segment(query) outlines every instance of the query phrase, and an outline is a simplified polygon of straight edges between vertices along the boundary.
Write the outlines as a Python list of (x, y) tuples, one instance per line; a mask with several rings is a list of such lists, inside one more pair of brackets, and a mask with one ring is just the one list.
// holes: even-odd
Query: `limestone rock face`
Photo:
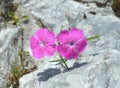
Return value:
[[(111, 0), (82, 0), (89, 3), (76, 2), (79, 0), (14, 0), (15, 3), (19, 3), (19, 6), (16, 12), (17, 16), (21, 15), (22, 16), (27, 15), (29, 16), (29, 20), (27, 24), (21, 24), (21, 26), (26, 29), (23, 31), (23, 35), (21, 35), (21, 31), (20, 32), (19, 27), (14, 28), (12, 27), (2, 28), (0, 24), (0, 88), (6, 88), (7, 80), (6, 82), (8, 75), (10, 66), (8, 66), (17, 60), (17, 54), (20, 47), (21, 49), (21, 36), (24, 38), (23, 43), (23, 49), (30, 52), (30, 58), (26, 58), (30, 60), (32, 56), (32, 62), (29, 64), (33, 65), (37, 65), (37, 70), (23, 76), (19, 79), (19, 88), (81, 88), (119, 88), (120, 84), (120, 73), (119, 68), (120, 70), (120, 19), (116, 17), (113, 13), (111, 6), (102, 7), (102, 8), (96, 5), (96, 2), (102, 4), (106, 4), (107, 1), (113, 1)], [(70, 68), (69, 70), (65, 71), (63, 67), (62, 66), (55, 63), (51, 63), (49, 62), (50, 60), (59, 59), (59, 58), (58, 54), (55, 55), (51, 57), (46, 57), (45, 59), (41, 60), (36, 60), (32, 55), (29, 43), (30, 39), (30, 38), (38, 28), (43, 28), (41, 27), (46, 27), (57, 35), (61, 30), (68, 29), (72, 27), (76, 27), (79, 28), (84, 31), (85, 35), (87, 38), (95, 35), (99, 35), (101, 37), (100, 38), (93, 41), (89, 41), (87, 47), (87, 48), (83, 55), (78, 59), (82, 59), (79, 61), (73, 60), (67, 61), (67, 63)], [(1, 0), (0, 3), (1, 4)], [(1, 5), (0, 6), (1, 9)]]
[(6, 21), (8, 18), (6, 14), (8, 14), (10, 10), (9, 10), (10, 8), (8, 7), (12, 4), (9, 3), (12, 3), (13, 0), (0, 0), (0, 88), (6, 88), (7, 83), (10, 71), (11, 66), (10, 68), (10, 66), (12, 63), (17, 61), (18, 59), (18, 51), (20, 50), (21, 46), (21, 32), (19, 27), (12, 27), (7, 25), (8, 23)]
[(3, 28), (5, 29), (1, 29), (0, 32), (0, 88), (6, 88), (6, 86), (8, 79), (9, 75), (7, 74), (10, 73), (10, 65), (17, 60), (17, 58), (18, 52), (20, 48), (20, 43), (21, 45), (20, 40), (20, 29), (18, 28)]
[[(38, 68), (39, 69), (35, 71), (21, 77), (19, 81), (20, 83), (20, 88), (81, 88), (119, 88), (120, 84), (120, 70), (119, 72), (120, 66), (119, 60), (120, 54), (120, 19), (115, 16), (112, 11), (111, 7), (101, 8), (97, 7), (94, 3), (83, 4), (72, 0), (57, 0), (59, 1), (53, 0), (38, 0), (32, 1), (25, 0), (21, 1), (21, 7), (26, 9), (33, 17), (36, 21), (37, 22), (45, 24), (43, 26), (47, 27), (51, 30), (55, 32), (55, 34), (57, 34), (61, 31), (61, 27), (63, 29), (67, 29), (71, 27), (75, 27), (80, 28), (85, 32), (86, 37), (89, 37), (95, 35), (99, 35), (100, 37), (101, 38), (95, 40), (95, 41), (88, 42), (87, 50), (85, 52), (81, 58), (81, 62), (76, 62), (76, 60), (71, 60), (67, 62), (68, 66), (70, 67), (70, 71), (64, 71), (63, 67), (54, 63), (47, 62), (50, 60), (57, 59), (59, 59), (58, 55), (49, 58), (49, 57), (45, 58), (41, 63), (39, 60), (36, 60), (36, 64)], [(104, 3), (104, 1), (102, 0), (98, 0), (102, 2), (99, 3)]]
[[(52, 29), (55, 33), (59, 33), (62, 28), (64, 29), (68, 29), (70, 27), (76, 27), (76, 26), (79, 22), (85, 18), (85, 15), (90, 16), (89, 14), (94, 13), (92, 14), (96, 13), (100, 14), (98, 13), (107, 14), (112, 14), (112, 11), (110, 7), (106, 8), (98, 8), (94, 3), (90, 3), (88, 7), (87, 4), (84, 5), (75, 1), (69, 0), (71, 1), (65, 0), (57, 0), (59, 1), (51, 0), (45, 0), (31, 1), (23, 0), (22, 2), (21, 0), (22, 7), (25, 8), (30, 11), (30, 12), (33, 16), (36, 20), (37, 18), (37, 22), (43, 23), (45, 27), (48, 27), (51, 31)], [(41, 2), (39, 3), (36, 2)]]
[(59, 71), (59, 69), (52, 69), (48, 68), (48, 69), (42, 72), (40, 71), (42, 70), (36, 71), (34, 72), (22, 77), (20, 80), (20, 88), (30, 88), (28, 87), (35, 88), (70, 88), (81, 88), (79, 87), (86, 88), (119, 88), (120, 84), (120, 78), (119, 80), (120, 74), (120, 70), (119, 72), (120, 66), (120, 60), (119, 62), (120, 53), (119, 51), (111, 49), (107, 49), (102, 51), (101, 51), (96, 55), (95, 56), (91, 55), (85, 57), (84, 59), (86, 59), (89, 61), (85, 62), (80, 61), (82, 62), (80, 63), (74, 63), (73, 67), (74, 68), (69, 71), (64, 73)]

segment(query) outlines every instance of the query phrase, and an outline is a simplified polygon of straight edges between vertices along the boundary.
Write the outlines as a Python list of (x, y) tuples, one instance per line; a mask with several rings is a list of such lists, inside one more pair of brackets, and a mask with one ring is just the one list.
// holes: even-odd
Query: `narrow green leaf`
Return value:
[(86, 39), (89, 41), (91, 41), (99, 38), (101, 37), (97, 35), (95, 36), (93, 36)]
[(9, 15), (12, 19), (15, 15), (15, 13), (13, 12), (9, 12)]
[(62, 60), (60, 59), (58, 60), (53, 60), (48, 62), (62, 62)]
[(21, 17), (24, 19), (28, 19), (30, 17), (26, 15)]

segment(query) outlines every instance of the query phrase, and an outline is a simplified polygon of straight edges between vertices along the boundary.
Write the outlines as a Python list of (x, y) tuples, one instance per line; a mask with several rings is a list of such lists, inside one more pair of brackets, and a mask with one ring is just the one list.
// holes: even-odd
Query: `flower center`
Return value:
[(41, 41), (40, 44), (40, 46), (43, 46), (41, 47), (45, 46), (45, 42), (43, 41)]
[(74, 46), (74, 42), (72, 40), (69, 44), (70, 46)]

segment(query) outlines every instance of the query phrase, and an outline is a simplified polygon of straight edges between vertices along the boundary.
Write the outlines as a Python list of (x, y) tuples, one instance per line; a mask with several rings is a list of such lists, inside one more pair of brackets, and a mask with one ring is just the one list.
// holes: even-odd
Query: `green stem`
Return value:
[(60, 56), (61, 60), (62, 61), (66, 68), (67, 70), (68, 68), (68, 67), (65, 60)]

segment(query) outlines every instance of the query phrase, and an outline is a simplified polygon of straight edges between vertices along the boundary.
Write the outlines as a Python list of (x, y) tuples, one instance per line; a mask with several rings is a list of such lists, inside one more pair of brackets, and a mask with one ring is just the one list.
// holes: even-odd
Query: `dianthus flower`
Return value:
[(87, 39), (86, 39), (84, 34), (82, 30), (76, 28), (72, 28), (69, 30), (64, 30), (59, 33), (57, 37), (58, 44), (57, 49), (58, 53), (59, 51), (60, 56), (61, 56), (68, 60), (69, 59), (73, 59), (78, 58), (81, 53), (83, 53), (86, 47), (87, 43)]
[(36, 58), (41, 58), (45, 56), (52, 56), (56, 50), (55, 40), (55, 36), (53, 32), (49, 31), (47, 28), (44, 28), (37, 30), (34, 36), (31, 37), (30, 42), (30, 47), (32, 51), (33, 56)]

